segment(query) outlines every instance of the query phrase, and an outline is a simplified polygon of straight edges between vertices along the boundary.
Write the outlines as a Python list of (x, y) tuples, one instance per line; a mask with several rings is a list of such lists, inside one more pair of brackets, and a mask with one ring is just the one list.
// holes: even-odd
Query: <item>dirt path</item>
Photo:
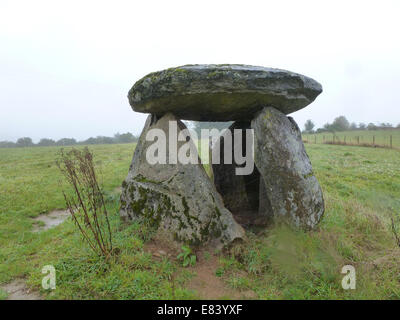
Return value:
[[(196, 265), (187, 269), (195, 274), (186, 284), (187, 288), (196, 292), (201, 299), (245, 299), (252, 299), (256, 298), (256, 294), (252, 290), (242, 291), (232, 289), (227, 286), (221, 278), (216, 276), (216, 272), (219, 266), (218, 260), (218, 256), (210, 253), (207, 254), (205, 250), (203, 250), (196, 253), (197, 260)], [(167, 257), (173, 260), (175, 260), (180, 251), (178, 247), (161, 239), (153, 239), (145, 244), (144, 250), (152, 253), (153, 257), (160, 259)]]
[(219, 267), (218, 258), (215, 254), (209, 254), (206, 259), (204, 252), (199, 252), (197, 255), (197, 261), (196, 266), (189, 268), (194, 271), (196, 275), (188, 282), (188, 288), (197, 292), (200, 298), (213, 300), (214, 299), (254, 299), (256, 296), (254, 292), (250, 290), (244, 291), (235, 290), (231, 288), (229, 288), (221, 278), (216, 276), (216, 272)]
[(17, 279), (1, 287), (1, 289), (7, 293), (8, 295), (7, 300), (41, 300), (41, 296), (36, 292), (31, 292), (22, 279)]
[(38, 224), (34, 226), (33, 232), (38, 232), (47, 230), (60, 224), (66, 220), (70, 214), (67, 210), (55, 210), (47, 214), (43, 214), (33, 219), (36, 223), (40, 221), (44, 223), (44, 225), (38, 225)]

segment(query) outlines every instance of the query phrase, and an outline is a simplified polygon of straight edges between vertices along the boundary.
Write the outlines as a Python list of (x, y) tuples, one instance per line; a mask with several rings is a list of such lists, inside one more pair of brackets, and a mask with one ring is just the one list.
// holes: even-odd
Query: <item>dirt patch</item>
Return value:
[(387, 253), (373, 260), (366, 263), (369, 267), (372, 267), (379, 270), (388, 269), (394, 270), (399, 269), (400, 256), (400, 252), (398, 248), (394, 248), (396, 249), (388, 250)]
[(144, 249), (146, 251), (152, 253), (153, 257), (160, 258), (167, 257), (173, 260), (176, 259), (177, 255), (179, 254), (179, 250), (178, 246), (167, 239), (164, 238), (158, 235), (156, 235), (153, 239), (146, 243), (145, 242)]
[[(242, 291), (232, 289), (227, 286), (221, 278), (216, 276), (216, 272), (219, 266), (217, 254), (209, 253), (213, 251), (203, 249), (196, 252), (197, 260), (195, 266), (187, 268), (187, 270), (196, 274), (184, 285), (187, 289), (195, 291), (200, 298), (203, 299), (213, 300), (222, 298), (227, 299), (255, 299), (257, 296), (254, 291), (250, 290)], [(165, 256), (171, 260), (177, 260), (177, 256), (181, 251), (180, 246), (175, 242), (171, 241), (165, 237), (158, 235), (144, 245), (144, 250), (151, 253), (155, 259), (163, 259)], [(183, 267), (176, 272), (182, 271)]]
[(205, 253), (206, 252), (197, 252), (197, 264), (189, 269), (197, 274), (188, 282), (188, 289), (196, 291), (201, 299), (209, 299), (211, 300), (224, 298), (227, 299), (252, 299), (256, 298), (256, 294), (252, 290), (240, 291), (228, 287), (221, 278), (216, 276), (216, 272), (219, 266), (218, 257), (213, 254), (207, 254), (207, 259)]
[(70, 214), (68, 210), (55, 210), (51, 212), (50, 213), (41, 215), (33, 219), (36, 223), (40, 221), (45, 224), (39, 225), (38, 224), (34, 226), (33, 232), (38, 232), (42, 231), (47, 230), (60, 224), (66, 220)]
[(17, 279), (1, 287), (8, 295), (7, 300), (41, 300), (41, 296), (36, 292), (30, 291), (30, 290), (22, 279)]

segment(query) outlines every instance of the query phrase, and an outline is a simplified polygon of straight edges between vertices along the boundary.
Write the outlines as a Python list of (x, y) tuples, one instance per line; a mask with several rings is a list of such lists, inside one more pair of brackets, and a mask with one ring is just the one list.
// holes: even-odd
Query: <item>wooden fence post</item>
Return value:
[(375, 147), (375, 136), (373, 136), (373, 144)]
[(393, 148), (392, 143), (392, 135), (390, 135), (390, 148)]

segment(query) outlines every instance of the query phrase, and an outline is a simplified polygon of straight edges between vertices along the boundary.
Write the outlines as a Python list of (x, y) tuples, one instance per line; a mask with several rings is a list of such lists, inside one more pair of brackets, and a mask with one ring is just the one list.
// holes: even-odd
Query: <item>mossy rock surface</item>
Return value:
[[(146, 158), (147, 151), (152, 142), (144, 140), (149, 129), (159, 129), (167, 134), (167, 141), (169, 141), (169, 121), (177, 121), (179, 131), (187, 128), (170, 113), (159, 119), (153, 115), (149, 116), (136, 148), (128, 175), (122, 185), (121, 204), (120, 214), (124, 219), (138, 221), (167, 235), (174, 240), (195, 245), (204, 244), (211, 242), (217, 245), (226, 245), (237, 239), (241, 239), (246, 236), (241, 226), (237, 224), (229, 210), (225, 208), (221, 197), (216, 190), (200, 162), (196, 164), (173, 164), (167, 159), (167, 164), (149, 164)], [(179, 141), (178, 150), (184, 142)]]
[(265, 183), (265, 193), (270, 203), (274, 216), (286, 218), (295, 225), (304, 229), (314, 229), (324, 213), (324, 201), (322, 191), (318, 181), (313, 172), (311, 163), (304, 147), (301, 137), (301, 133), (295, 121), (274, 108), (269, 107), (263, 109), (251, 123), (255, 136), (255, 163)]
[(312, 102), (322, 91), (322, 87), (317, 81), (305, 76), (285, 70), (245, 65), (187, 65), (148, 74), (134, 84), (128, 94), (129, 101), (134, 111), (145, 113), (151, 113), (161, 116), (170, 111), (181, 119), (203, 121), (253, 120), (254, 114), (266, 106), (272, 106), (286, 114), (302, 109)]

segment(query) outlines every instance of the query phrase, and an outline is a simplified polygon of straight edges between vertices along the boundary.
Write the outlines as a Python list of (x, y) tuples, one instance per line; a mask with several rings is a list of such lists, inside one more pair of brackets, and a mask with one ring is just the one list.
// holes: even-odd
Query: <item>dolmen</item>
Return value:
[[(120, 215), (126, 220), (139, 222), (152, 227), (175, 241), (191, 244), (207, 244), (227, 245), (238, 239), (244, 239), (246, 226), (267, 227), (270, 222), (277, 218), (287, 221), (297, 227), (307, 230), (315, 228), (324, 213), (324, 202), (321, 188), (314, 174), (302, 141), (300, 130), (295, 121), (286, 115), (308, 106), (322, 91), (321, 85), (311, 78), (284, 70), (244, 65), (186, 65), (149, 74), (135, 83), (128, 94), (129, 102), (134, 111), (149, 114), (135, 150), (129, 172), (122, 186)], [(182, 120), (209, 121), (234, 121), (231, 126), (215, 138), (210, 151), (212, 179), (207, 174), (197, 152), (196, 141)], [(251, 156), (252, 164), (244, 163), (243, 153)]]

